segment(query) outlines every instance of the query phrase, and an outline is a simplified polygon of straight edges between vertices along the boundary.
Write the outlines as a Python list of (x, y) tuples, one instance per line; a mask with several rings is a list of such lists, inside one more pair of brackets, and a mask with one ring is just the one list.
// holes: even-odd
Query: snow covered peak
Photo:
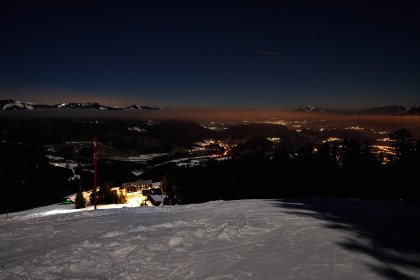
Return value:
[(33, 103), (27, 102), (23, 102), (15, 100), (0, 100), (0, 106), (1, 110), (29, 110), (34, 109)]
[(8, 99), (6, 100), (0, 100), (0, 110), (6, 110), (10, 111), (19, 110), (45, 109), (93, 109), (105, 111), (109, 110), (110, 111), (135, 110), (158, 110), (161, 108), (148, 106), (140, 105), (133, 105), (126, 107), (112, 106), (108, 106), (102, 105), (96, 102), (67, 103), (61, 103), (53, 105), (37, 104), (26, 102), (17, 101), (17, 100)]
[(295, 112), (315, 112), (328, 113), (332, 113), (337, 112), (337, 111), (330, 109), (320, 108), (312, 106), (309, 105), (309, 106), (299, 108), (292, 110)]
[(156, 107), (147, 106), (135, 104), (130, 106), (129, 106), (124, 109), (129, 110), (157, 110), (160, 108)]
[(126, 109), (131, 110), (135, 109), (139, 110), (137, 109), (142, 109), (142, 105), (141, 105), (136, 104), (132, 105), (126, 108)]

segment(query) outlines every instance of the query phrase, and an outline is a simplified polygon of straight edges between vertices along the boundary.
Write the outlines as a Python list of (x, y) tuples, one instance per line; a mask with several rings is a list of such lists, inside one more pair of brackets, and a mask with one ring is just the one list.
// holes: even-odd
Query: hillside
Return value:
[(216, 201), (203, 204), (168, 207), (148, 207), (82, 211), (58, 215), (57, 213), (70, 212), (69, 206), (53, 206), (12, 214), (12, 220), (0, 222), (0, 279), (211, 279), (418, 279), (420, 275), (420, 246), (418, 238), (420, 234), (420, 205), (392, 202), (374, 202), (343, 199), (296, 199), (292, 200), (256, 200)]

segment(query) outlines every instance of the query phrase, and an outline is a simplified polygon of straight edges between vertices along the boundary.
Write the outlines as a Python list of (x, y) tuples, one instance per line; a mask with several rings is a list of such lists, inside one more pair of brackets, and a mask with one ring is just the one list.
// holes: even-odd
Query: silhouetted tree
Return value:
[(112, 192), (110, 183), (107, 180), (104, 184), (104, 196), (103, 203), (105, 204), (109, 204), (114, 203), (114, 198)]
[(75, 205), (76, 209), (84, 208), (86, 207), (86, 203), (85, 199), (83, 195), (83, 192), (80, 190), (79, 190), (76, 195), (75, 201)]
[(397, 130), (390, 135), (390, 138), (393, 140), (392, 145), (394, 149), (395, 153), (393, 160), (396, 165), (401, 166), (405, 166), (411, 164), (414, 156), (414, 138), (411, 132), (404, 128), (402, 128)]
[(336, 142), (334, 142), (331, 150), (331, 154), (332, 160), (334, 164), (337, 164), (339, 157), (339, 152), (338, 143)]
[(289, 159), (289, 154), (290, 154), (288, 149), (286, 148), (288, 147), (281, 147), (280, 149), (279, 147), (275, 154), (274, 158), (279, 160), (282, 161), (288, 161)]
[(355, 167), (359, 165), (361, 161), (361, 150), (360, 146), (358, 142), (352, 139), (348, 140), (349, 139), (345, 138), (342, 144), (341, 159), (342, 164), (346, 167)]
[(307, 164), (313, 160), (314, 151), (314, 147), (310, 144), (307, 144), (305, 145), (296, 151), (296, 153), (295, 160), (299, 161), (302, 164)]
[(331, 150), (330, 146), (328, 142), (324, 142), (323, 144), (319, 145), (315, 154), (317, 162), (323, 166), (328, 166), (331, 162)]
[(419, 167), (420, 167), (420, 140), (417, 140), (415, 150), (416, 165)]
[(168, 197), (167, 200), (170, 204), (176, 204), (178, 199), (176, 198), (180, 195), (177, 192), (179, 191), (179, 187), (174, 173), (170, 172), (169, 172), (167, 173), (166, 173), (162, 181), (160, 186), (162, 190), (163, 194), (164, 194)]
[(98, 204), (110, 204), (115, 202), (115, 200), (114, 196), (112, 192), (110, 183), (107, 181), (105, 181), (103, 187), (100, 187), (100, 188), (97, 194), (98, 197), (97, 198)]
[(378, 159), (376, 157), (374, 153), (373, 153), (368, 140), (366, 140), (365, 144), (362, 149), (362, 160), (365, 167), (370, 168), (374, 166), (374, 165), (378, 163)]

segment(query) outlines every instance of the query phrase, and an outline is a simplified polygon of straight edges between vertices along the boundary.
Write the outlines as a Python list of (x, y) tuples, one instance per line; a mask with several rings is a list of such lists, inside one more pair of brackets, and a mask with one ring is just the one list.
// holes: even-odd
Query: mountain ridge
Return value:
[(338, 113), (338, 111), (336, 110), (323, 108), (319, 108), (314, 106), (310, 106), (309, 104), (309, 106), (297, 108), (298, 109), (291, 110), (294, 112), (312, 112), (329, 113)]
[(413, 106), (391, 105), (386, 106), (374, 107), (364, 110), (354, 111), (347, 111), (347, 112), (330, 109), (322, 108), (311, 106), (302, 107), (292, 110), (292, 112), (309, 113), (318, 113), (337, 114), (341, 114), (364, 115), (380, 115), (399, 116), (416, 115), (420, 115), (420, 106)]
[[(152, 106), (135, 104), (126, 107), (114, 106), (109, 106), (103, 105), (97, 102), (68, 102), (55, 104), (51, 105), (47, 104), (40, 104), (32, 102), (24, 102), (12, 99), (4, 99), (0, 101), (0, 111), (17, 111), (47, 109), (89, 109), (105, 111), (122, 111), (145, 110), (161, 110), (161, 107)], [(385, 106), (373, 107), (365, 110), (351, 111), (341, 111), (337, 110), (312, 106), (301, 107), (291, 110), (292, 112), (303, 113), (341, 114), (360, 115), (380, 115), (399, 116), (420, 115), (420, 106), (412, 105), (414, 106), (390, 105)]]
[(31, 102), (24, 102), (12, 99), (5, 99), (0, 101), (0, 110), (7, 111), (35, 110), (40, 109), (91, 109), (107, 111), (112, 111), (135, 110), (159, 110), (162, 108), (135, 104), (125, 107), (113, 106), (109, 106), (103, 105), (97, 102), (80, 102), (60, 103), (52, 105), (44, 104), (38, 104)]

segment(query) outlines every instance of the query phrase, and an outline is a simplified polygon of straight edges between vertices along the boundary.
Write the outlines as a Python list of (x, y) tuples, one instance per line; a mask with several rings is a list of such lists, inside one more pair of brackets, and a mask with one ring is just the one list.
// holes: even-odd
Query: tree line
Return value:
[[(176, 167), (176, 164), (155, 167), (141, 176), (147, 179), (162, 180), (162, 189), (168, 196), (168, 203), (195, 203), (221, 199), (262, 198), (270, 198), (312, 195), (355, 196), (382, 199), (399, 199), (420, 201), (418, 193), (420, 164), (420, 144), (407, 129), (399, 129), (391, 134), (393, 154), (383, 155), (374, 154), (369, 143), (360, 143), (352, 139), (345, 139), (341, 142), (314, 144), (306, 144), (297, 149), (283, 147), (276, 150), (272, 158), (266, 158), (265, 153), (233, 156), (232, 160), (222, 161), (210, 160), (203, 166), (184, 168)], [(23, 210), (59, 202), (68, 194), (77, 192), (81, 186), (92, 186), (92, 173), (82, 172), (81, 181), (67, 180), (73, 175), (69, 169), (57, 168), (50, 164), (42, 147), (30, 145), (0, 142), (0, 213)], [(110, 192), (110, 187), (129, 180), (131, 166), (126, 164), (118, 165), (101, 162), (98, 185), (103, 186), (99, 191), (98, 203), (124, 203), (124, 195), (116, 196)]]
[(192, 167), (188, 168), (174, 167), (167, 171), (162, 181), (162, 190), (168, 197), (168, 203), (173, 204), (179, 203), (183, 204), (204, 202), (212, 200), (223, 200), (253, 198), (275, 198), (293, 196), (350, 196), (374, 199), (400, 199), (414, 201), (420, 201), (419, 191), (420, 151), (420, 140), (416, 141), (411, 133), (406, 129), (402, 128), (390, 134), (392, 152), (388, 155), (381, 154), (377, 155), (373, 153), (369, 143), (360, 143), (352, 139), (345, 139), (341, 142), (330, 143), (326, 142), (317, 145), (307, 144), (294, 151), (290, 151), (285, 148), (278, 149), (272, 158), (268, 158), (263, 155), (251, 155), (244, 157), (236, 157), (227, 161), (209, 161), (203, 166)]

